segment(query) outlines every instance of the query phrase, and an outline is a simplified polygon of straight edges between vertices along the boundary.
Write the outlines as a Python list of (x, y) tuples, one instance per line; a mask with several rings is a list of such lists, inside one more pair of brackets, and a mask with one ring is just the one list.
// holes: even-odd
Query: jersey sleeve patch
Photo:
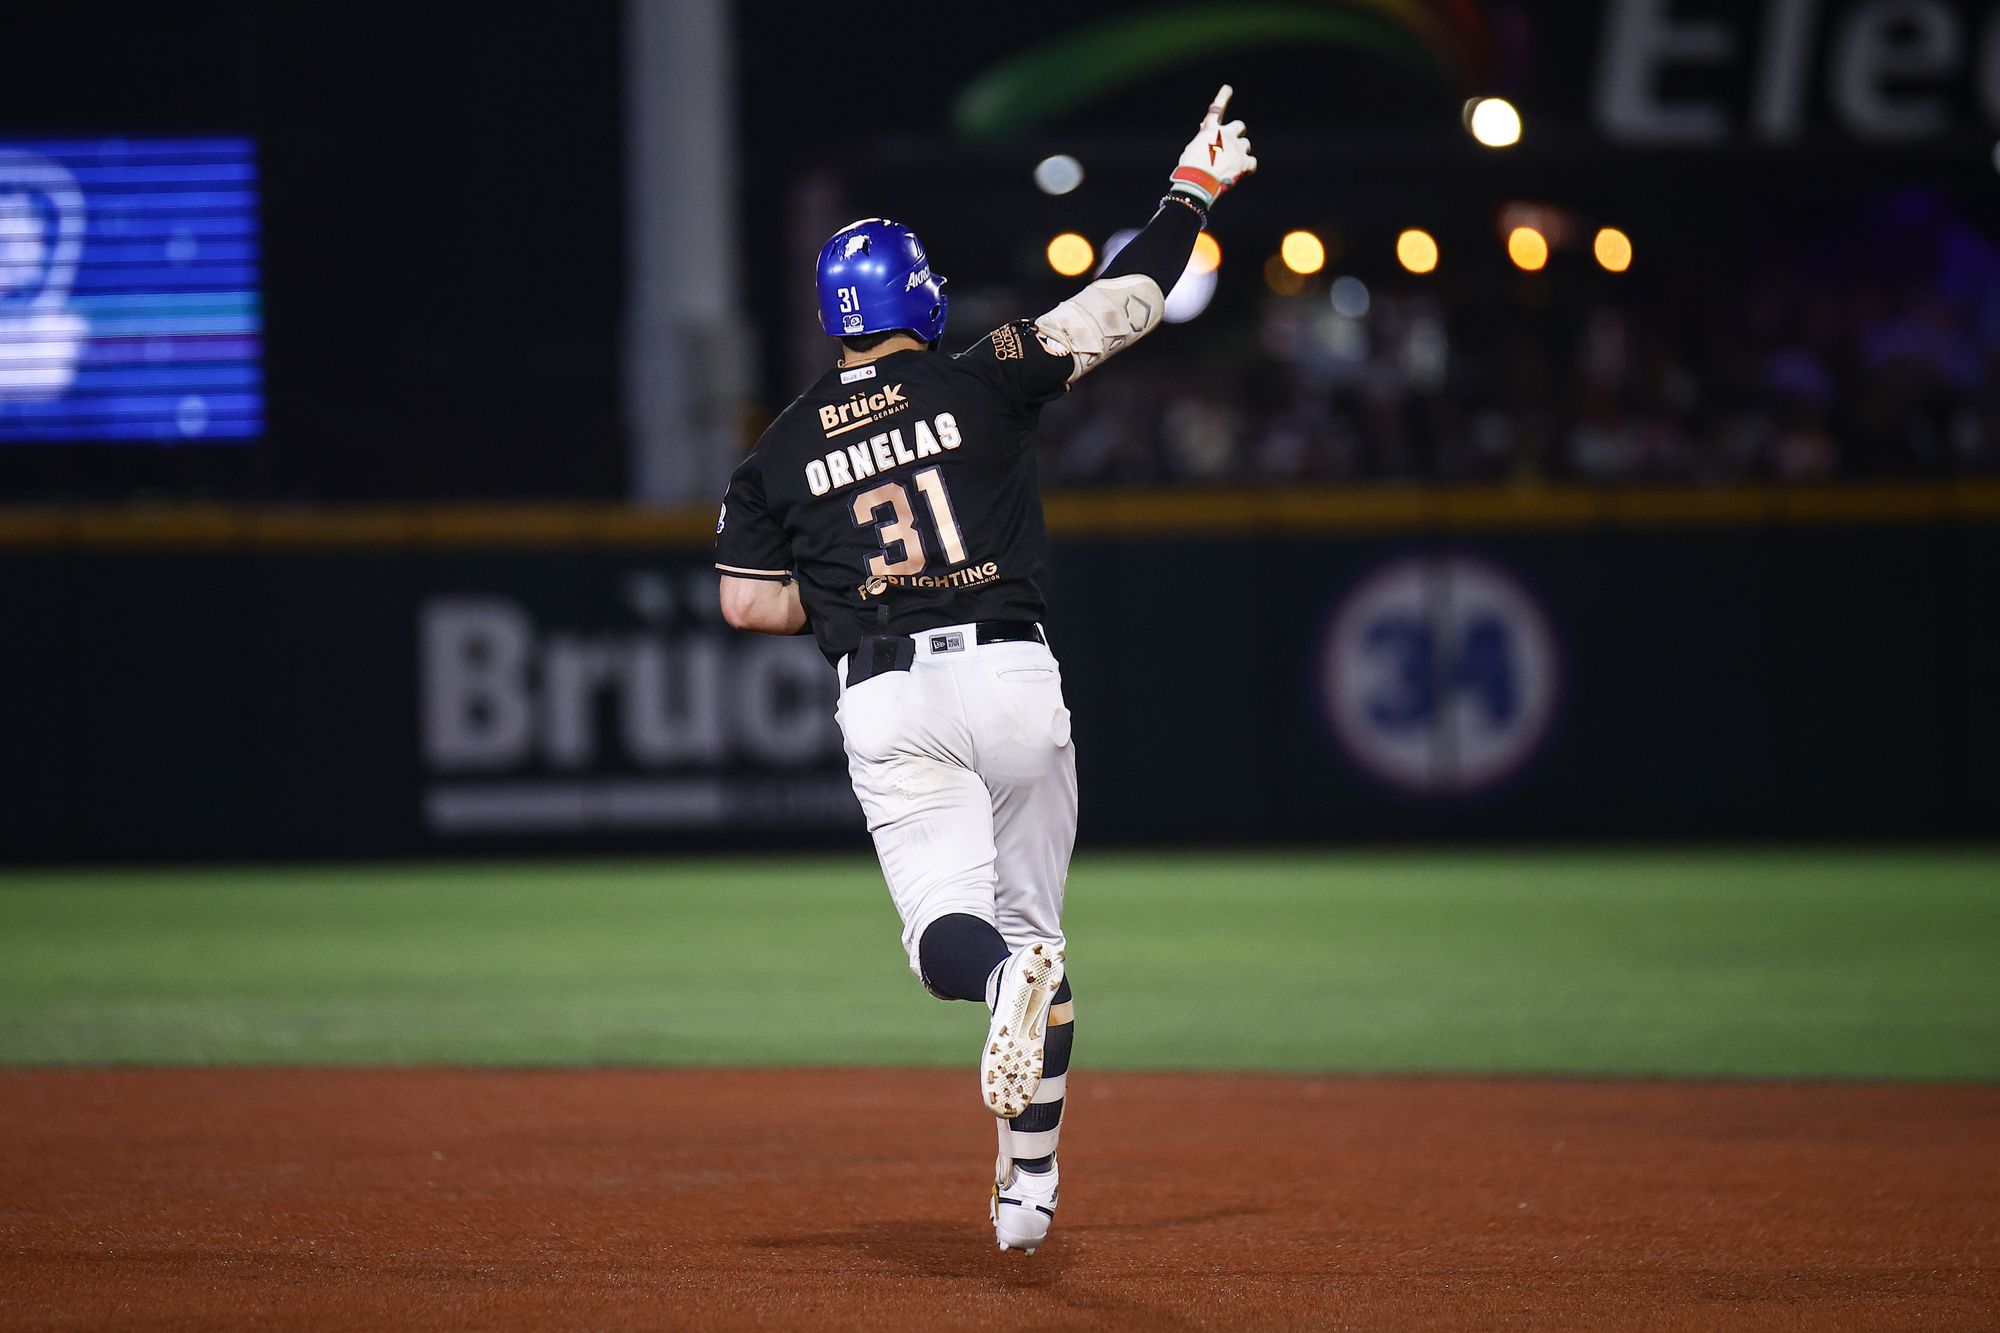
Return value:
[(1018, 320), (1003, 324), (958, 355), (957, 362), (977, 372), (984, 381), (994, 389), (1011, 410), (1020, 411), (1039, 406), (1061, 396), (1066, 391), (1075, 362), (1068, 349), (1053, 347), (1039, 337), (1030, 321)]
[(770, 508), (755, 454), (738, 467), (732, 477), (718, 518), (713, 559), (718, 569), (741, 577), (786, 578), (795, 560), (788, 536)]

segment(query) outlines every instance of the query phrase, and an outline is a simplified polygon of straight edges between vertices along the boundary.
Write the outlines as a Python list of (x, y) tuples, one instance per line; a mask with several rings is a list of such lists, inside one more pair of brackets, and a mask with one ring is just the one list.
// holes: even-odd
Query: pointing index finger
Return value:
[(1211, 126), (1217, 124), (1226, 110), (1229, 101), (1233, 93), (1233, 86), (1224, 83), (1219, 90), (1215, 98), (1208, 108), (1204, 124)]

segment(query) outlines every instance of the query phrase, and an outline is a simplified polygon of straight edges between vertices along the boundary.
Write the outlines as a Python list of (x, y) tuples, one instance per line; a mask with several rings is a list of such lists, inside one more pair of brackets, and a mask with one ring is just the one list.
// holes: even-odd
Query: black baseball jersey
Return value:
[(717, 528), (716, 568), (737, 577), (798, 580), (812, 631), (830, 661), (854, 650), (864, 632), (903, 634), (945, 625), (987, 620), (1038, 621), (1046, 610), (1041, 586), (1048, 548), (1030, 439), (1041, 407), (1064, 393), (1074, 360), (1045, 346), (1026, 320), (1003, 326), (961, 354), (908, 349), (851, 369), (833, 368), (779, 416), (732, 475)]

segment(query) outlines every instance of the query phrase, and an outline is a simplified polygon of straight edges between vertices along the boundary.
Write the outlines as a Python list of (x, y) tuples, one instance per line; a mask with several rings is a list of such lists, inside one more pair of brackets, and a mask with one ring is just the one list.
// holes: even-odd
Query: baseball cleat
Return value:
[(995, 1008), (980, 1061), (980, 1088), (982, 1100), (992, 1114), (1007, 1120), (1025, 1113), (1042, 1079), (1047, 1018), (1052, 999), (1063, 980), (1063, 952), (1050, 945), (1039, 942), (1020, 949), (1002, 966)]
[(1047, 1173), (1025, 1173), (1003, 1158), (1004, 1174), (994, 1185), (989, 1211), (995, 1230), (997, 1244), (1000, 1251), (1017, 1250), (1031, 1254), (1046, 1240), (1058, 1198), (1058, 1172), (1055, 1162)]

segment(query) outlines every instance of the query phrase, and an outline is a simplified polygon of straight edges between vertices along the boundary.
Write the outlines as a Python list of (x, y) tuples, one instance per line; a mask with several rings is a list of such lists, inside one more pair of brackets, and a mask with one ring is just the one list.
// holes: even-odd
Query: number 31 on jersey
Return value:
[[(927, 557), (922, 533), (918, 528), (907, 487), (893, 480), (856, 495), (851, 505), (856, 526), (875, 528), (880, 550), (868, 559), (869, 574), (881, 577), (915, 575), (926, 569)], [(916, 473), (912, 479), (929, 512), (946, 564), (954, 566), (966, 562), (967, 552), (938, 466)]]

